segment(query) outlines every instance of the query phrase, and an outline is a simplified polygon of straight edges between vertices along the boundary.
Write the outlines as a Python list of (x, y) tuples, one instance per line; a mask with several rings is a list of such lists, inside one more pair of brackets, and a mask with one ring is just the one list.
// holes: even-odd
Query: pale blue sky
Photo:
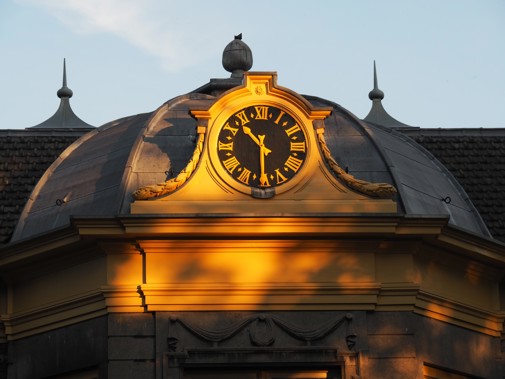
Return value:
[(385, 92), (384, 106), (392, 116), (409, 125), (424, 127), (505, 127), (505, 0), (344, 1), (328, 0), (257, 0), (253, 1), (227, 0), (0, 0), (0, 129), (16, 129), (30, 127), (47, 119), (55, 112), (59, 103), (56, 92), (61, 86), (63, 57), (67, 59), (68, 86), (75, 92), (71, 104), (77, 115), (85, 121), (96, 126), (121, 117), (154, 110), (168, 99), (200, 87), (211, 79), (230, 76), (221, 66), (222, 51), (237, 33), (243, 32), (244, 40), (252, 49), (254, 60), (253, 71), (277, 71), (279, 84), (300, 93), (323, 97), (340, 104), (361, 118), (366, 117), (371, 105), (368, 95), (373, 83), (373, 59), (377, 61), (380, 88)]

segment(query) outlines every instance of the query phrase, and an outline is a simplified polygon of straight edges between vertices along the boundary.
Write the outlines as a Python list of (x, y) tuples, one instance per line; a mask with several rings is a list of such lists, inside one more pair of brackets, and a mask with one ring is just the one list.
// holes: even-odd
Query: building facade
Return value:
[(503, 202), (499, 168), (479, 177), (447, 147), (469, 145), (493, 152), (484, 142), (497, 148), (495, 164), (505, 161), (505, 136), (502, 131), (454, 131), (413, 128), (394, 119), (383, 108), (375, 74), (371, 112), (363, 121), (334, 102), (314, 96), (303, 96), (277, 83), (277, 72), (252, 72), (252, 53), (238, 35), (223, 51), (223, 65), (232, 77), (214, 80), (191, 92), (169, 100), (153, 112), (124, 118), (96, 128), (38, 128), (19, 132), (20, 141), (29, 139), (31, 133), (79, 135), (36, 179), (21, 207), (12, 209), (0, 253), (4, 363), (4, 378), (110, 378), (203, 379), (220, 378), (502, 378), (503, 289), (502, 283), (505, 265)]

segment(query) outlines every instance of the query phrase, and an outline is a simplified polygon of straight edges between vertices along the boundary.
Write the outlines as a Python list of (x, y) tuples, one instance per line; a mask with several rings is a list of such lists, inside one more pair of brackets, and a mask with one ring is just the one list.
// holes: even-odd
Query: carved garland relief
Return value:
[(346, 325), (346, 334), (345, 341), (348, 349), (353, 350), (357, 337), (352, 328), (352, 323), (353, 315), (348, 313), (342, 317), (335, 319), (331, 319), (315, 327), (301, 327), (276, 315), (262, 314), (252, 315), (222, 329), (207, 329), (185, 321), (181, 318), (174, 316), (170, 316), (171, 332), (167, 338), (169, 352), (175, 352), (185, 348), (179, 345), (179, 340), (175, 334), (175, 328), (179, 325), (189, 332), (203, 341), (211, 342), (214, 347), (218, 347), (220, 343), (230, 339), (239, 332), (248, 327), (250, 341), (253, 346), (264, 347), (275, 345), (276, 337), (273, 326), (274, 324), (283, 331), (296, 339), (304, 342), (306, 346), (310, 346), (314, 342), (322, 339), (341, 326)]

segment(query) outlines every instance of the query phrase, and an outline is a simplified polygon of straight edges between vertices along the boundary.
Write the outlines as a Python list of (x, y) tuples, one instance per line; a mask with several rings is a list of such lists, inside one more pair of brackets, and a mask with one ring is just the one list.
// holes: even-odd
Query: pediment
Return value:
[[(188, 111), (197, 121), (195, 146), (193, 154), (186, 167), (175, 177), (161, 183), (143, 187), (134, 192), (135, 202), (130, 206), (133, 214), (189, 214), (207, 213), (230, 214), (269, 214), (290, 213), (303, 214), (326, 213), (396, 213), (397, 204), (392, 199), (397, 191), (388, 183), (371, 183), (356, 179), (344, 171), (332, 156), (325, 142), (325, 119), (333, 112), (331, 107), (315, 107), (294, 91), (277, 85), (277, 73), (252, 72), (244, 74), (244, 84), (226, 92), (204, 108), (193, 107)], [(152, 124), (160, 121), (169, 110), (163, 106), (151, 120)]]

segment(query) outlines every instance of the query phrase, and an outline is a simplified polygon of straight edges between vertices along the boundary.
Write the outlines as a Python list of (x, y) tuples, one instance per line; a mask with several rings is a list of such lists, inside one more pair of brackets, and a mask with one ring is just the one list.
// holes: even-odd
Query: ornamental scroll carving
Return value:
[(330, 168), (336, 176), (340, 179), (350, 188), (367, 195), (378, 198), (392, 198), (397, 192), (395, 187), (388, 183), (373, 183), (358, 179), (341, 168), (333, 157), (327, 145), (322, 130), (318, 134), (318, 140), (325, 159)]
[[(346, 328), (345, 342), (349, 350), (353, 349), (356, 343), (357, 336), (352, 329), (352, 314), (349, 313), (339, 318), (332, 318), (325, 322), (313, 327), (300, 327), (289, 321), (283, 319), (275, 315), (262, 314), (252, 315), (223, 328), (217, 329), (207, 329), (185, 321), (181, 318), (174, 316), (170, 316), (170, 330), (173, 332), (175, 325), (179, 325), (201, 340), (212, 343), (214, 347), (219, 347), (219, 344), (231, 338), (246, 328), (248, 328), (249, 338), (252, 345), (259, 347), (268, 347), (274, 345), (276, 340), (274, 325), (296, 339), (305, 342), (306, 346), (311, 346), (312, 343), (325, 337), (344, 324)], [(173, 333), (169, 333), (168, 340), (168, 348), (170, 352), (177, 352), (179, 340)]]
[(174, 191), (183, 185), (191, 176), (198, 165), (203, 148), (205, 132), (204, 132), (205, 128), (199, 128), (198, 138), (194, 152), (190, 160), (186, 166), (177, 176), (162, 183), (142, 187), (133, 192), (133, 196), (135, 200), (147, 200), (153, 198), (159, 197)]

